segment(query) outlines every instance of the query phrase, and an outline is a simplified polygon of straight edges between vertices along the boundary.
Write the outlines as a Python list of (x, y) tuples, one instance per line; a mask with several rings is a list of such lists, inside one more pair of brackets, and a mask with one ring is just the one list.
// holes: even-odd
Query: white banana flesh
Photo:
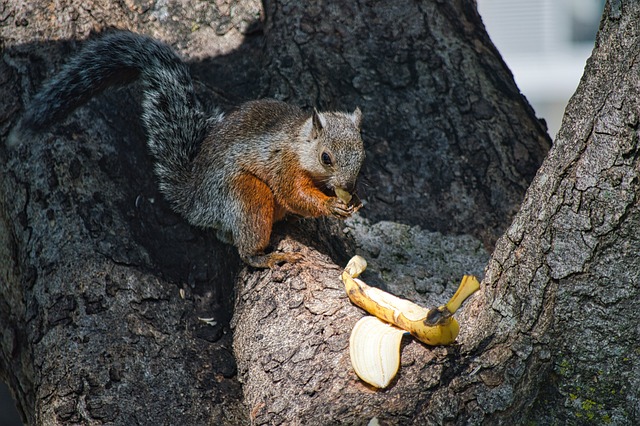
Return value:
[(402, 337), (407, 332), (384, 322), (373, 316), (365, 316), (358, 321), (352, 331), (350, 338), (350, 354), (352, 365), (357, 375), (365, 382), (377, 388), (386, 388), (397, 374), (400, 364), (400, 350)]

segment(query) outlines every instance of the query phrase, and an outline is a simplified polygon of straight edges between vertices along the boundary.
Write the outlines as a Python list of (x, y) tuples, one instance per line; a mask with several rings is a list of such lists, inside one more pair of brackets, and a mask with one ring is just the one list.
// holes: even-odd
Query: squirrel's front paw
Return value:
[(353, 205), (348, 205), (340, 199), (336, 197), (330, 197), (327, 202), (327, 207), (331, 215), (335, 217), (344, 219), (350, 216), (360, 208)]

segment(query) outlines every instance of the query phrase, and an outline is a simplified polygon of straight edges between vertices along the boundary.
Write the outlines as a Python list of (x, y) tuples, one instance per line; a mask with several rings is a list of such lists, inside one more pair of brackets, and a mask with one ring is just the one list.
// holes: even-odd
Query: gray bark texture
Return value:
[[(306, 261), (262, 272), (243, 267), (233, 248), (216, 241), (213, 232), (192, 228), (172, 212), (157, 192), (139, 118), (139, 92), (136, 86), (107, 92), (40, 137), (11, 152), (0, 143), (2, 171), (0, 206), (0, 377), (10, 385), (26, 424), (366, 424), (375, 417), (383, 424), (637, 424), (640, 420), (640, 369), (638, 293), (638, 116), (638, 69), (640, 5), (630, 0), (607, 3), (593, 56), (569, 106), (558, 138), (536, 175), (551, 143), (490, 41), (472, 2), (452, 1), (343, 2), (257, 1), (182, 2), (70, 0), (53, 4), (44, 1), (0, 2), (3, 53), (0, 65), (0, 134), (3, 141), (29, 98), (91, 32), (114, 26), (143, 32), (171, 43), (190, 63), (202, 101), (229, 107), (243, 100), (271, 96), (310, 108), (363, 109), (367, 157), (358, 193), (366, 203), (359, 216), (342, 223), (330, 219), (282, 222), (276, 229), (274, 247), (304, 252)], [(349, 366), (348, 336), (363, 312), (349, 303), (338, 276), (348, 257), (362, 253), (371, 264), (363, 279), (430, 307), (451, 297), (463, 273), (485, 274), (481, 291), (460, 312), (461, 334), (455, 346), (431, 348), (407, 339), (403, 347), (401, 372), (388, 390), (376, 392), (359, 381)]]

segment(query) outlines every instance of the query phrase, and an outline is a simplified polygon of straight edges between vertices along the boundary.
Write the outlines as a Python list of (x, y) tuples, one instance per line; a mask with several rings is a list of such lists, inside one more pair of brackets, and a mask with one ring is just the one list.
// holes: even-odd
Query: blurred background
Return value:
[(477, 0), (478, 8), (488, 33), (514, 75), (516, 83), (535, 110), (538, 117), (546, 120), (551, 138), (555, 138), (568, 100), (573, 95), (583, 73), (586, 60), (594, 47), (595, 37), (606, 0)]
[[(534, 108), (538, 117), (546, 120), (551, 138), (555, 138), (568, 100), (573, 94), (583, 73), (586, 60), (592, 51), (605, 0), (477, 0), (479, 10), (488, 32), (513, 74), (518, 86)], [(8, 389), (4, 383), (0, 382), (0, 426), (18, 426), (22, 425)]]

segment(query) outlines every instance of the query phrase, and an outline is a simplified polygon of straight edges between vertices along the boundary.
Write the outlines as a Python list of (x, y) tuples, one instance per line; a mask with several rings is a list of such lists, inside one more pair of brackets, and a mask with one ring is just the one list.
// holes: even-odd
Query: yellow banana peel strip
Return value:
[(479, 289), (480, 285), (476, 277), (469, 275), (465, 275), (457, 291), (447, 304), (437, 308), (429, 309), (420, 306), (408, 300), (397, 297), (375, 287), (369, 286), (357, 278), (366, 268), (366, 260), (360, 256), (354, 256), (349, 262), (341, 277), (350, 300), (355, 304), (380, 319), (407, 331), (423, 343), (430, 345), (447, 345), (454, 342), (459, 332), (459, 325), (453, 315), (467, 298)]

